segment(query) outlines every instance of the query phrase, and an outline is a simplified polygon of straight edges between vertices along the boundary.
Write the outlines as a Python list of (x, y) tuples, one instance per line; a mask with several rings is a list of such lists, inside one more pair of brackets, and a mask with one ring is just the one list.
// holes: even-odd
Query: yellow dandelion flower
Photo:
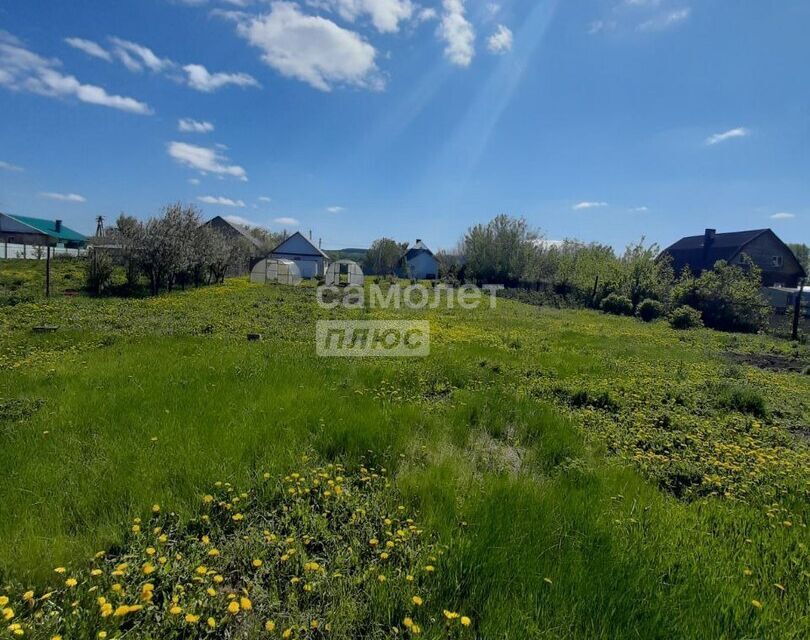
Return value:
[(216, 557), (220, 555), (219, 549), (213, 548), (208, 551), (208, 555), (212, 557)]
[(161, 508), (159, 504), (154, 504), (152, 507), (152, 512), (156, 514), (160, 512)]
[(425, 571), (429, 573), (431, 573), (435, 571), (435, 567), (431, 565), (426, 565), (424, 568)]
[(229, 614), (236, 614), (240, 611), (240, 607), (239, 603), (234, 600), (230, 602), (227, 609)]
[(288, 628), (283, 631), (282, 636), (285, 639), (289, 639), (292, 635), (292, 628)]
[(412, 603), (417, 606), (421, 606), (423, 604), (423, 600), (420, 596), (416, 595), (414, 595), (411, 599)]
[(241, 597), (239, 600), (239, 604), (242, 610), (251, 610), (252, 608), (252, 603), (250, 599), (246, 597)]
[(27, 602), (31, 602), (34, 598), (34, 591), (29, 590), (23, 594), (22, 599)]
[(182, 608), (179, 606), (175, 604), (169, 609), (169, 613), (173, 615), (180, 615), (182, 612)]
[(75, 587), (78, 583), (76, 579), (74, 578), (69, 578), (65, 580), (65, 585), (70, 588)]
[(216, 622), (214, 618), (213, 617), (209, 617), (206, 623), (208, 627), (212, 629), (216, 627)]
[(378, 581), (381, 582), (381, 583), (386, 581), (386, 576), (381, 574), (379, 575), (378, 576)]
[(261, 567), (263, 563), (261, 559), (254, 559), (252, 562), (252, 566), (256, 568), (257, 568)]
[(144, 575), (148, 575), (154, 572), (155, 570), (155, 566), (150, 563), (145, 563), (142, 568), (142, 571)]
[(90, 575), (93, 577), (95, 577), (99, 576), (103, 574), (103, 572), (101, 569), (97, 569), (97, 568), (90, 571)]
[(97, 635), (97, 638), (98, 636), (99, 640), (104, 640), (106, 637), (107, 639), (107, 632), (105, 631), (99, 631)]
[(4, 596), (0, 596), (0, 607), (3, 607), (7, 605), (9, 601), (9, 599), (7, 596), (3, 595)]
[(471, 625), (471, 620), (469, 617), (465, 616), (461, 616), (460, 621), (461, 624), (466, 627)]
[(190, 624), (196, 624), (200, 621), (200, 616), (198, 615), (190, 614), (186, 614), (185, 619), (186, 622)]
[(268, 620), (267, 622), (266, 620), (264, 627), (267, 632), (271, 632), (274, 631), (275, 627), (276, 626), (274, 621), (270, 620)]
[(4, 620), (8, 621), (14, 618), (15, 613), (13, 609), (9, 607), (5, 607), (7, 608), (2, 609), (2, 613)]

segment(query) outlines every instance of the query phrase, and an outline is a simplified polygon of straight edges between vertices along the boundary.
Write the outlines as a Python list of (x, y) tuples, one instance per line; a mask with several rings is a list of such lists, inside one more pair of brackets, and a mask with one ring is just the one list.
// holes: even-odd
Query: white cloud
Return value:
[(431, 8), (423, 8), (417, 13), (416, 18), (418, 22), (426, 22), (434, 20), (439, 16), (435, 8), (429, 7)]
[(271, 202), (271, 198), (266, 196), (260, 196), (256, 199), (261, 202), (267, 203)]
[(232, 176), (244, 181), (248, 180), (245, 171), (241, 166), (228, 164), (229, 160), (213, 148), (203, 147), (175, 141), (168, 144), (168, 152), (171, 157), (181, 164), (200, 171), (225, 176)]
[(352, 22), (362, 15), (368, 15), (375, 28), (382, 33), (398, 32), (400, 22), (410, 20), (414, 12), (414, 6), (410, 0), (326, 0), (330, 6), (334, 6), (340, 16), (347, 21)]
[(240, 208), (245, 207), (245, 203), (241, 200), (235, 200), (220, 196), (201, 196), (197, 198), (197, 200), (206, 204), (210, 204), (233, 207), (238, 207)]
[(326, 208), (326, 211), (330, 213), (338, 213), (342, 212), (346, 209), (345, 208), (341, 206), (330, 206)]
[(513, 45), (513, 35), (511, 30), (504, 25), (500, 24), (497, 28), (496, 32), (491, 35), (488, 40), (487, 43), (488, 50), (492, 53), (497, 54), (504, 54), (511, 50)]
[(778, 220), (783, 220), (795, 218), (795, 214), (787, 212), (778, 212), (770, 216), (771, 219)]
[(5, 161), (0, 160), (0, 170), (3, 170), (13, 172), (21, 172), (25, 170), (22, 167)]
[(44, 58), (25, 48), (19, 40), (0, 30), (0, 85), (16, 91), (24, 91), (50, 97), (72, 97), (86, 103), (108, 107), (139, 114), (147, 115), (153, 113), (148, 105), (132, 98), (107, 93), (105, 89), (95, 85), (83, 84), (74, 76), (64, 74), (58, 70), (61, 64), (60, 60)]
[(674, 27), (682, 23), (688, 19), (691, 14), (691, 8), (687, 7), (670, 11), (654, 17), (639, 24), (637, 28), (640, 31), (659, 31)]
[(322, 91), (329, 91), (336, 85), (343, 84), (376, 89), (382, 88), (383, 82), (375, 63), (376, 49), (356, 33), (343, 28), (323, 17), (304, 15), (295, 3), (283, 1), (271, 2), (271, 13), (241, 21), (238, 25), (238, 33), (262, 51), (262, 60), (285, 76), (299, 79)]
[(178, 129), (180, 132), (201, 133), (208, 133), (214, 130), (214, 125), (207, 121), (198, 121), (188, 118), (183, 118), (178, 121)]
[(62, 194), (64, 193), (48, 192), (42, 192), (38, 195), (45, 198), (65, 202), (78, 203), (82, 203), (86, 202), (86, 198), (78, 194), (72, 193)]
[(465, 14), (464, 0), (443, 0), (443, 13), (438, 32), (440, 37), (446, 44), (444, 52), (446, 57), (454, 64), (465, 67), (470, 65), (475, 52), (474, 47), (475, 33), (472, 24), (466, 19)]
[(68, 45), (85, 53), (88, 55), (110, 62), (113, 60), (112, 55), (105, 49), (95, 42), (93, 41), (76, 37), (65, 38), (65, 41)]
[(189, 184), (196, 186), (200, 184), (202, 182), (197, 178), (189, 178), (188, 181)]
[(649, 208), (646, 206), (639, 206), (631, 209), (630, 211), (635, 212), (641, 213), (648, 212)]
[(222, 72), (210, 73), (203, 65), (197, 64), (187, 64), (183, 68), (187, 75), (187, 82), (189, 86), (199, 91), (206, 92), (212, 92), (227, 85), (233, 85), (243, 87), (258, 87), (260, 86), (257, 80), (248, 74), (244, 73), (226, 73)]
[(750, 135), (750, 130), (743, 127), (739, 127), (724, 132), (711, 135), (704, 141), (708, 145), (713, 145), (735, 138), (746, 137)]
[(575, 210), (582, 210), (586, 209), (604, 207), (608, 206), (608, 202), (598, 201), (584, 201), (576, 204), (572, 207)]
[(119, 59), (130, 71), (137, 72), (143, 71), (144, 66), (155, 72), (163, 71), (174, 66), (174, 63), (170, 60), (158, 57), (150, 48), (136, 43), (115, 37), (111, 37), (110, 41), (114, 46), (113, 52)]
[(299, 224), (299, 222), (296, 218), (288, 217), (280, 217), (274, 219), (274, 222), (281, 225), (288, 225), (295, 226)]

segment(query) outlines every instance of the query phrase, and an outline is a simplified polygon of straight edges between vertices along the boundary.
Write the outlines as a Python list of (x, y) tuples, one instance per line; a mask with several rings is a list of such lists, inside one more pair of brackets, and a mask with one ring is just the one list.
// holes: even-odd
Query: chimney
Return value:
[(710, 246), (714, 241), (716, 233), (715, 229), (706, 228), (704, 234), (704, 246)]
[(709, 269), (714, 265), (710, 263), (709, 253), (715, 239), (716, 230), (714, 229), (706, 228), (704, 232), (704, 237), (702, 257), (701, 271)]
[(417, 244), (421, 242), (421, 239), (419, 238), (417, 238), (416, 241)]
[(321, 238), (319, 238), (318, 247), (320, 251), (321, 248)]
[(54, 226), (57, 233), (61, 232), (62, 228), (62, 220), (57, 219)]
[(311, 242), (312, 238), (312, 233), (311, 228), (308, 233), (309, 233), (309, 239)]

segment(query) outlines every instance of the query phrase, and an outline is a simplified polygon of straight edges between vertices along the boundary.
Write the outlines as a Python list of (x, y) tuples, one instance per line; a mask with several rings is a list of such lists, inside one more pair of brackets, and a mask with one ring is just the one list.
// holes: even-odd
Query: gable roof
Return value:
[(217, 224), (222, 225), (226, 225), (239, 234), (257, 248), (261, 248), (261, 242), (250, 234), (249, 231), (240, 225), (234, 223), (221, 216), (216, 216), (205, 223), (204, 226), (210, 226), (215, 229)]
[(417, 239), (415, 243), (409, 247), (403, 257), (406, 260), (410, 260), (419, 255), (425, 253), (431, 256), (434, 255), (430, 249), (427, 246), (421, 239)]
[[(309, 239), (299, 232), (297, 231), (285, 239), (274, 248), (270, 253), (277, 255), (309, 255), (321, 257), (326, 259), (330, 259), (329, 256), (315, 245)], [(292, 250), (285, 251), (285, 245), (287, 245), (296, 238), (299, 240), (303, 240), (308, 246), (304, 252)]]
[(716, 233), (707, 248), (705, 244), (705, 234), (685, 237), (664, 250), (662, 254), (668, 254), (672, 257), (674, 270), (678, 273), (687, 265), (694, 270), (699, 270), (711, 268), (719, 260), (730, 262), (742, 252), (746, 246), (764, 235), (769, 235), (781, 245), (786, 253), (792, 257), (803, 274), (804, 270), (792, 252), (771, 229), (757, 229), (744, 231), (720, 233)]
[[(40, 236), (46, 236), (58, 243), (74, 246), (85, 246), (87, 239), (85, 236), (69, 228), (62, 224), (60, 229), (57, 232), (56, 225), (56, 220), (43, 219), (26, 216), (7, 214), (9, 213), (0, 213), (0, 217), (5, 217), (23, 226), (25, 230), (18, 233), (27, 233)], [(5, 234), (14, 235), (17, 231), (3, 230)]]

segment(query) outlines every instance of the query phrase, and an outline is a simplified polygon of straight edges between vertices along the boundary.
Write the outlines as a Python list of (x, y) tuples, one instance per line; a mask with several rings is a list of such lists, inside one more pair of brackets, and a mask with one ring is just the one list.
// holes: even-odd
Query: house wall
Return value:
[(421, 253), (408, 260), (408, 265), (410, 276), (417, 279), (436, 279), (438, 276), (438, 262), (435, 257), (427, 253)]
[[(797, 286), (801, 271), (792, 253), (787, 249), (773, 236), (769, 234), (763, 234), (743, 248), (742, 253), (747, 254), (763, 271), (763, 285), (768, 286), (779, 283), (789, 287)], [(774, 256), (782, 256), (782, 267), (775, 267), (771, 264)], [(734, 261), (739, 263), (740, 255)]]
[(316, 256), (308, 254), (294, 254), (284, 251), (271, 253), (269, 257), (279, 258), (294, 261), (299, 268), (302, 278), (311, 278), (324, 275), (326, 267), (324, 258), (321, 256)]

